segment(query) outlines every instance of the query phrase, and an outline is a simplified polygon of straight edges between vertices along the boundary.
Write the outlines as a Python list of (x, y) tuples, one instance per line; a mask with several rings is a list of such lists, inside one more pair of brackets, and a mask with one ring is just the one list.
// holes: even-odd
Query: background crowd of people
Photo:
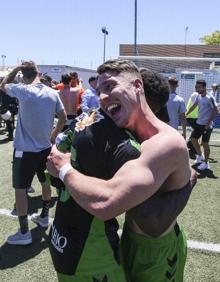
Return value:
[[(1, 82), (1, 116), (8, 132), (7, 141), (14, 141), (13, 168), (13, 186), (15, 190), (15, 203), (19, 224), (19, 231), (7, 238), (7, 243), (14, 245), (28, 245), (32, 243), (32, 237), (27, 218), (28, 210), (27, 192), (36, 173), (42, 188), (42, 210), (40, 214), (33, 214), (31, 220), (46, 229), (49, 224), (49, 208), (51, 197), (51, 184), (59, 190), (59, 197), (54, 222), (51, 228), (49, 244), (51, 256), (60, 281), (71, 281), (73, 275), (77, 281), (100, 281), (130, 281), (134, 282), (151, 281), (163, 281), (161, 277), (182, 281), (186, 255), (186, 243), (185, 236), (176, 219), (186, 205), (193, 187), (196, 182), (196, 175), (189, 165), (187, 143), (191, 142), (195, 155), (195, 162), (198, 170), (208, 169), (210, 152), (209, 142), (212, 131), (212, 123), (219, 111), (215, 97), (218, 85), (214, 85), (211, 93), (207, 92), (205, 80), (197, 80), (195, 87), (196, 92), (192, 94), (186, 108), (184, 100), (176, 92), (178, 81), (176, 77), (164, 78), (159, 74), (147, 69), (138, 70), (134, 64), (128, 61), (113, 60), (105, 63), (98, 68), (97, 75), (89, 78), (89, 88), (85, 90), (76, 72), (62, 75), (59, 84), (47, 75), (40, 74), (36, 65), (32, 62), (24, 62), (12, 70)], [(115, 217), (127, 211), (122, 240), (121, 263), (120, 258), (117, 232), (118, 224)], [(152, 257), (149, 261), (150, 267), (141, 265), (138, 258), (141, 247), (146, 246), (142, 254), (147, 258), (150, 251)], [(95, 248), (97, 253), (92, 272), (89, 268), (90, 259), (94, 256)], [(191, 135), (187, 140), (187, 122), (193, 128)], [(132, 167), (139, 168), (138, 177), (134, 177)], [(16, 80), (16, 76), (22, 73), (22, 83)], [(112, 196), (107, 204), (101, 201), (109, 197), (109, 192)], [(163, 158), (166, 158), (167, 166), (161, 166)], [(102, 248), (98, 247), (97, 238), (102, 241)], [(102, 178), (106, 181), (97, 180), (88, 176)], [(134, 166), (127, 165), (127, 161), (134, 162)], [(149, 149), (153, 147), (157, 148), (159, 153)], [(46, 165), (51, 176), (47, 178)], [(152, 179), (145, 176), (150, 174), (155, 175)], [(166, 255), (158, 256), (163, 249)], [(158, 255), (157, 262), (150, 260)], [(59, 179), (53, 185), (54, 177)], [(178, 132), (180, 124), (183, 132)], [(160, 249), (155, 243), (160, 241)], [(87, 269), (82, 275), (81, 269)], [(149, 187), (154, 192), (148, 193)], [(203, 146), (204, 156), (201, 150)]]

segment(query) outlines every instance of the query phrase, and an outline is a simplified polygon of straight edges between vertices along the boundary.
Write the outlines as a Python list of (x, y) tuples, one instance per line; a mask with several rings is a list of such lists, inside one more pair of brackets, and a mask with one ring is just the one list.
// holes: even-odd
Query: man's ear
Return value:
[(141, 79), (137, 78), (136, 78), (133, 83), (135, 87), (135, 89), (139, 92), (143, 90), (143, 83)]

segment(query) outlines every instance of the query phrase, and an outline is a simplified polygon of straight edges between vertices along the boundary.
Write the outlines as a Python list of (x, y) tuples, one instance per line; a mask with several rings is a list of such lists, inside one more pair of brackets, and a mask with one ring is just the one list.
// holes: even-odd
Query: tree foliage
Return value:
[(218, 30), (209, 35), (206, 35), (200, 38), (200, 41), (206, 44), (213, 45), (220, 45), (220, 30)]

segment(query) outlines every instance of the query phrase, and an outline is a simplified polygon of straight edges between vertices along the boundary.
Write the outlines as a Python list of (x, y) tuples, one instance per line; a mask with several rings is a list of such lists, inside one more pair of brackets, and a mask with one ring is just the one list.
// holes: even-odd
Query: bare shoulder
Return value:
[(175, 158), (178, 156), (182, 156), (186, 155), (187, 159), (188, 157), (188, 152), (185, 140), (184, 139), (177, 131), (172, 128), (165, 128), (165, 130), (161, 131), (142, 143), (141, 146), (141, 150), (142, 154), (146, 154), (151, 155), (155, 158), (157, 156), (162, 158), (167, 157), (172, 158), (170, 159)]
[[(170, 186), (169, 189), (175, 186), (178, 188), (185, 185), (189, 181), (190, 175), (190, 170), (188, 150), (184, 138), (180, 135), (178, 131), (174, 130), (173, 128), (165, 127), (165, 129), (161, 131), (142, 143), (141, 148), (141, 152), (140, 161), (143, 166), (150, 168), (151, 172), (158, 178), (162, 175), (167, 179), (169, 179), (168, 184)], [(180, 182), (177, 185), (177, 179)]]

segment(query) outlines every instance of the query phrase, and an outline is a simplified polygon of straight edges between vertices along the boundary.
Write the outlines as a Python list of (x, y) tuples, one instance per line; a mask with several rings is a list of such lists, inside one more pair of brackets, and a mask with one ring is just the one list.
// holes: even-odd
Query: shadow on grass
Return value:
[[(42, 201), (42, 196), (40, 195), (36, 196), (32, 196), (28, 195), (28, 214), (32, 214), (38, 212), (38, 209), (42, 209), (43, 202)], [(56, 204), (57, 198), (58, 197), (52, 197), (50, 203), (50, 208), (51, 208)]]
[(192, 167), (196, 170), (198, 174), (197, 177), (198, 179), (202, 179), (208, 177), (206, 178), (218, 179), (218, 177), (214, 175), (213, 171), (209, 169), (203, 170), (198, 170), (197, 167), (199, 165), (193, 165)]
[(209, 158), (209, 163), (217, 163), (218, 161), (213, 158)]
[(45, 229), (38, 227), (35, 228), (31, 230), (33, 242), (31, 245), (23, 246), (10, 245), (6, 243), (3, 244), (0, 248), (0, 269), (2, 270), (14, 267), (38, 255), (40, 252), (48, 247), (48, 237), (46, 233), (45, 234)]
[(5, 138), (1, 140), (0, 139), (0, 144), (5, 144), (9, 142), (12, 142), (12, 140), (10, 140), (7, 138), (9, 137)]
[(7, 129), (5, 128), (1, 128), (0, 131), (0, 135), (5, 135), (7, 131)]

